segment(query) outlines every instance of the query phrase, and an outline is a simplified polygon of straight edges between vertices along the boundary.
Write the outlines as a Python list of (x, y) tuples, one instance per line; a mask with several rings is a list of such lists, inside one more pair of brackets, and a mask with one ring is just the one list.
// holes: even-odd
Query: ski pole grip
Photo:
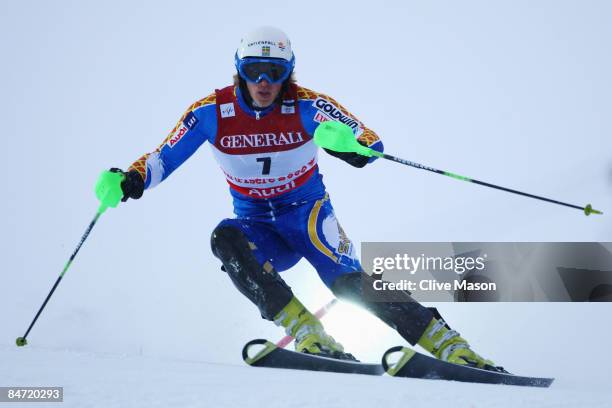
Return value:
[(99, 213), (103, 213), (108, 208), (115, 208), (124, 196), (121, 186), (122, 183), (125, 179), (125, 175), (121, 172), (106, 170), (101, 173), (95, 186), (95, 190), (96, 196), (100, 202)]
[(360, 144), (355, 137), (352, 128), (343, 123), (334, 121), (324, 121), (316, 129), (314, 133), (314, 140), (317, 145), (323, 148), (338, 152), (350, 152), (369, 157), (373, 157), (373, 150)]

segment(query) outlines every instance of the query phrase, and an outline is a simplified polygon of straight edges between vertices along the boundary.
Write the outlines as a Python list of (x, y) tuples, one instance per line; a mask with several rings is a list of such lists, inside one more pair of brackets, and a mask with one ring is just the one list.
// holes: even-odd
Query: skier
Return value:
[[(418, 344), (443, 361), (480, 367), (493, 367), (494, 363), (476, 354), (464, 339), (431, 310), (415, 301), (404, 291), (392, 302), (372, 302), (363, 298), (362, 279), (373, 279), (363, 272), (353, 245), (337, 221), (317, 164), (317, 148), (313, 140), (314, 131), (321, 122), (340, 121), (352, 130), (359, 143), (378, 151), (383, 151), (383, 145), (376, 134), (332, 98), (297, 85), (293, 74), (295, 59), (289, 39), (281, 30), (263, 26), (244, 36), (235, 54), (236, 72), (233, 84), (215, 92), (191, 105), (168, 136), (156, 150), (141, 157), (124, 172), (116, 167), (108, 171), (120, 172), (125, 176), (120, 185), (124, 200), (141, 198), (144, 190), (152, 188), (164, 180), (196, 151), (207, 140), (229, 184), (236, 218), (222, 220), (211, 234), (212, 251), (238, 290), (257, 306), (262, 317), (284, 327), (287, 334), (295, 337), (296, 351), (342, 359), (354, 359), (341, 345), (326, 333), (321, 323), (294, 295), (279, 273), (293, 267), (303, 256), (311, 263), (323, 281), (336, 296), (362, 305), (395, 330), (412, 345)], [(364, 167), (375, 159), (352, 153), (326, 152), (358, 168)]]

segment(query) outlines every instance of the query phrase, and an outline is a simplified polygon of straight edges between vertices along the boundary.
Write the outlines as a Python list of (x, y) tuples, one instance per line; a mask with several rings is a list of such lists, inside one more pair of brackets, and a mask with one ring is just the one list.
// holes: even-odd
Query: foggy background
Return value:
[[(382, 160), (357, 170), (321, 151), (320, 166), (340, 223), (356, 245), (363, 241), (612, 241), (612, 181), (610, 3), (592, 1), (282, 2), (269, 5), (246, 2), (106, 2), (3, 2), (0, 14), (0, 117), (3, 128), (3, 185), (0, 206), (0, 346), (13, 347), (15, 338), (23, 334), (98, 207), (93, 188), (100, 171), (114, 166), (126, 168), (141, 155), (156, 148), (191, 103), (231, 83), (234, 53), (242, 34), (259, 25), (272, 24), (288, 32), (296, 57), (296, 73), (300, 85), (331, 95), (381, 136), (388, 153), (416, 162), (520, 190), (602, 210), (606, 215), (586, 217), (578, 211), (476, 186)], [(233, 216), (228, 187), (206, 144), (162, 185), (103, 215), (29, 337), (31, 347), (164, 356), (202, 361), (240, 363), (240, 349), (247, 340), (259, 337), (275, 340), (284, 334), (271, 323), (261, 320), (255, 307), (235, 289), (210, 251), (209, 234), (221, 219)], [(544, 375), (572, 375), (579, 379), (586, 370), (603, 370), (610, 353), (598, 353), (600, 368), (579, 353), (609, 337), (610, 304), (548, 304), (439, 304), (447, 321), (473, 344), (475, 350), (512, 370)], [(400, 337), (365, 313), (348, 306), (339, 306), (323, 320), (328, 331), (361, 359), (375, 362), (386, 348), (403, 343)], [(313, 311), (332, 297), (310, 265), (303, 261), (283, 275), (298, 296)]]

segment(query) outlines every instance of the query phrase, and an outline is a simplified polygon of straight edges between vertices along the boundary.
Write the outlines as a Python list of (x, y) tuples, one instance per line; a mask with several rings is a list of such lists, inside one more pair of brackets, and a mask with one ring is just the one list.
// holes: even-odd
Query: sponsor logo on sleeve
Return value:
[(344, 114), (339, 108), (329, 101), (323, 98), (319, 97), (313, 102), (313, 106), (317, 108), (323, 115), (319, 117), (315, 116), (315, 120), (319, 119), (319, 122), (325, 120), (321, 120), (324, 116), (332, 120), (337, 121), (343, 123), (347, 125), (353, 129), (353, 131), (358, 131), (361, 125), (358, 121)]
[(184, 119), (180, 125), (172, 135), (166, 144), (172, 149), (183, 137), (187, 132), (195, 127), (198, 122), (197, 118), (193, 112), (189, 112)]
[(172, 135), (169, 139), (167, 143), (167, 145), (171, 148), (173, 148), (183, 137), (188, 131), (189, 130), (182, 122), (181, 124)]
[(198, 122), (197, 118), (193, 112), (189, 112), (183, 121), (183, 123), (189, 130), (193, 129)]
[(231, 101), (230, 103), (221, 104), (219, 108), (220, 108), (221, 118), (235, 117), (235, 110), (234, 105)]
[(315, 115), (313, 119), (315, 122), (320, 123), (331, 120), (331, 119), (321, 112), (322, 111), (317, 110)]

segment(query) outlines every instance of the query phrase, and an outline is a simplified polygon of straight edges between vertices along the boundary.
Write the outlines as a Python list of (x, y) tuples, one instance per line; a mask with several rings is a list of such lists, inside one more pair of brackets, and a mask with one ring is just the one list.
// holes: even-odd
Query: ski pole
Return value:
[(16, 342), (17, 346), (24, 346), (28, 343), (26, 339), (32, 328), (37, 320), (54, 292), (68, 269), (71, 265), (79, 250), (91, 231), (98, 220), (102, 212), (98, 211), (93, 219), (90, 223), (76, 248), (65, 265), (63, 269), (47, 296), (42, 305), (39, 309), (24, 335), (24, 336), (16, 338)]
[(123, 173), (119, 173), (104, 171), (100, 177), (96, 186), (96, 193), (101, 202), (97, 212), (87, 228), (76, 248), (70, 257), (35, 316), (28, 328), (23, 336), (16, 339), (17, 346), (21, 347), (27, 345), (27, 337), (65, 274), (70, 267), (77, 254), (93, 228), (102, 214), (110, 207), (115, 207), (123, 196), (120, 185), (124, 177)]
[(586, 216), (593, 214), (602, 214), (604, 213), (593, 208), (591, 204), (588, 204), (584, 207), (516, 190), (486, 182), (427, 166), (414, 162), (376, 151), (360, 144), (355, 138), (351, 128), (346, 125), (339, 122), (327, 121), (316, 127), (314, 139), (316, 144), (324, 148), (340, 152), (354, 152), (369, 157), (374, 156), (409, 166), (415, 168), (429, 171), (438, 174), (450, 177), (455, 179), (472, 183), (547, 202), (580, 210), (584, 212)]
[(375, 151), (372, 155), (382, 158), (419, 169), (425, 170), (450, 177), (455, 179), (464, 181), (512, 193), (567, 207), (578, 209), (584, 212), (587, 216), (591, 214), (604, 214), (600, 211), (592, 208), (592, 204), (588, 204), (584, 207), (532, 194), (482, 181), (430, 167), (393, 156)]
[[(338, 302), (338, 299), (334, 298), (318, 310), (313, 314), (319, 319), (326, 315), (329, 310)], [(287, 335), (279, 340), (276, 344), (277, 347), (283, 348), (289, 344), (294, 339), (291, 335)]]

